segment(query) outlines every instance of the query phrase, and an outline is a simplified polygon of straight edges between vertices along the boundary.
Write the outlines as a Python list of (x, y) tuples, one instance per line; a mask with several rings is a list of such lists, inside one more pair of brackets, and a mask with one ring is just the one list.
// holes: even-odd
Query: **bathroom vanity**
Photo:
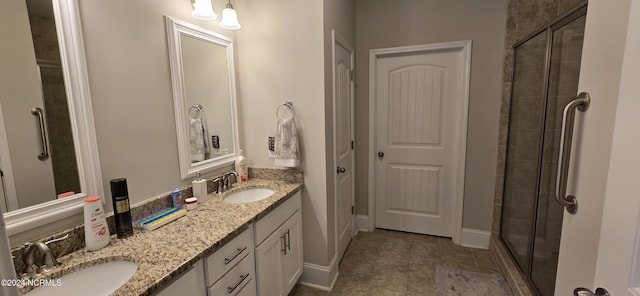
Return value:
[[(234, 204), (223, 201), (224, 196), (212, 193), (207, 203), (199, 205), (197, 209), (188, 212), (186, 216), (153, 231), (136, 231), (132, 237), (121, 239), (113, 238), (109, 246), (93, 252), (83, 249), (58, 258), (60, 265), (35, 277), (45, 279), (56, 279), (66, 274), (104, 262), (128, 260), (138, 264), (138, 269), (133, 276), (111, 295), (287, 295), (302, 273), (302, 268), (301, 181), (296, 183), (261, 179), (254, 179), (237, 185), (225, 195), (249, 188), (268, 188), (273, 190), (274, 194), (262, 200), (241, 204)], [(26, 293), (29, 287), (23, 287), (21, 291)]]
[(198, 262), (185, 274), (165, 288), (157, 295), (168, 296), (187, 293), (189, 295), (287, 295), (295, 285), (302, 273), (303, 260), (301, 216), (301, 200), (299, 191), (265, 216), (253, 223), (239, 235), (211, 255)]

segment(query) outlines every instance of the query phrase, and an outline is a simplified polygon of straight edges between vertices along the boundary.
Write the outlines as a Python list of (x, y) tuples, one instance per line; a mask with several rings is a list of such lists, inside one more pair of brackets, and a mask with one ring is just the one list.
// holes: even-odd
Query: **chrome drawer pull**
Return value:
[(241, 278), (232, 288), (231, 286), (227, 288), (227, 292), (228, 294), (232, 294), (244, 281), (245, 279), (249, 277), (250, 274), (248, 273), (244, 275), (241, 275), (240, 278)]
[(285, 256), (287, 253), (287, 246), (286, 237), (286, 233), (283, 233), (283, 235), (281, 237), (283, 244), (282, 252), (283, 252)]
[(286, 245), (285, 245), (290, 252), (291, 249), (291, 244), (290, 233), (290, 229), (287, 229), (286, 234)]
[(230, 258), (225, 258), (224, 263), (226, 265), (227, 265), (231, 262), (242, 253), (247, 249), (246, 245), (244, 248), (238, 248), (236, 254)]

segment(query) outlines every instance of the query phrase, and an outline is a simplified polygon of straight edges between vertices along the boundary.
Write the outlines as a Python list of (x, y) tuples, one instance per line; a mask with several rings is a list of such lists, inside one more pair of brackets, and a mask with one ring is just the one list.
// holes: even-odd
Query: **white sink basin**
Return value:
[(274, 194), (273, 190), (265, 188), (250, 188), (238, 191), (228, 194), (223, 200), (228, 203), (239, 204), (248, 203), (258, 201), (266, 198)]
[(48, 282), (51, 286), (41, 286), (24, 295), (32, 296), (43, 295), (49, 296), (88, 295), (109, 295), (115, 291), (131, 278), (136, 271), (138, 267), (136, 263), (128, 261), (112, 261), (78, 270), (72, 273), (63, 276), (58, 279), (54, 279)]

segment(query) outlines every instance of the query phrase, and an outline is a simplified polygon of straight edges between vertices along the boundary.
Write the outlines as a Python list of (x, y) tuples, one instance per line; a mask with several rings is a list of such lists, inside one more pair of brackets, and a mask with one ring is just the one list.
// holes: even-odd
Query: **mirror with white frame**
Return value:
[[(78, 214), (82, 214), (82, 199), (89, 195), (103, 195), (102, 183), (93, 118), (77, 0), (3, 0), (0, 6), (0, 37), (10, 47), (3, 47), (0, 59), (0, 166), (2, 178), (0, 194), (0, 203), (7, 227), (7, 233), (11, 235)], [(35, 33), (36, 28), (45, 28)], [(40, 40), (31, 36), (39, 35)]]
[(238, 145), (234, 53), (232, 40), (225, 36), (196, 26), (192, 24), (165, 16), (170, 60), (180, 168), (182, 180), (193, 178), (197, 172), (207, 172), (233, 163), (237, 157)]

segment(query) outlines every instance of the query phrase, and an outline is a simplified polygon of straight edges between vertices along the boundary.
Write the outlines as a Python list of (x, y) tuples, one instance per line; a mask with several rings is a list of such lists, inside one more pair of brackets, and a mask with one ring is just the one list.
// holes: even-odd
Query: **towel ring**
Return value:
[[(296, 117), (295, 116), (295, 110), (291, 101), (287, 101), (280, 105), (279, 105), (276, 111), (276, 116), (277, 118), (281, 118), (280, 114), (279, 113), (282, 107), (286, 107), (290, 110), (292, 114), (290, 118)], [(284, 111), (283, 114), (284, 116)]]
[(188, 112), (190, 117), (191, 116), (191, 112), (194, 108), (195, 109), (199, 112), (196, 115), (196, 117), (201, 116), (203, 109), (203, 105), (201, 104), (195, 104), (190, 107)]

